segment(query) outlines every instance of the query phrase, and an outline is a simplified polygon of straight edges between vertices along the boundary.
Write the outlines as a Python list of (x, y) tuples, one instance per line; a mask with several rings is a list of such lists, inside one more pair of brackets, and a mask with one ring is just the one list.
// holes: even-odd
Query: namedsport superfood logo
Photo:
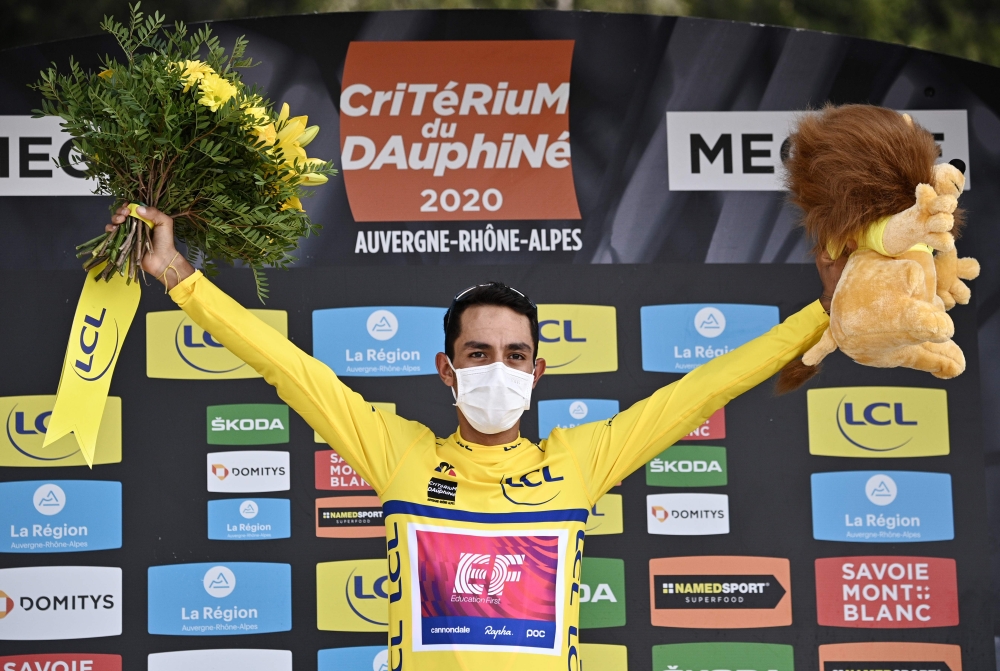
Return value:
[(654, 626), (686, 628), (748, 628), (786, 626), (792, 625), (790, 565), (786, 558), (731, 556), (662, 557), (650, 560), (650, 585), (651, 619)]

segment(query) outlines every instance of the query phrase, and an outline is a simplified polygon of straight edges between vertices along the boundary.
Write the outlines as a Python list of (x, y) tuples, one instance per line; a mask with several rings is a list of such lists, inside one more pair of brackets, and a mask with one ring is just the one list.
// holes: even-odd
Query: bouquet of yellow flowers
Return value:
[[(260, 298), (268, 292), (262, 268), (287, 266), (299, 239), (319, 229), (302, 209), (303, 187), (319, 185), (336, 173), (331, 162), (308, 157), (304, 148), (316, 137), (320, 127), (307, 125), (307, 116), (290, 117), (287, 103), (277, 113), (261, 91), (242, 82), (239, 70), (254, 65), (245, 55), (247, 41), (239, 37), (228, 55), (207, 26), (190, 34), (182, 22), (165, 29), (163, 15), (145, 16), (135, 3), (128, 26), (106, 17), (101, 27), (115, 37), (125, 56), (123, 62), (105, 55), (100, 72), (87, 72), (71, 58), (67, 75), (49, 67), (34, 86), (44, 97), (36, 116), (53, 115), (63, 118), (63, 127), (72, 135), (77, 155), (68, 159), (95, 181), (95, 192), (115, 197), (114, 208), (126, 201), (142, 203), (173, 215), (177, 237), (186, 244), (188, 259), (200, 262), (207, 273), (215, 271), (217, 261), (231, 264), (238, 260), (252, 268)], [(131, 282), (141, 271), (140, 260), (151, 244), (148, 227), (132, 218), (114, 233), (104, 234), (77, 247), (87, 270), (106, 264), (98, 276), (106, 280), (119, 273)]]

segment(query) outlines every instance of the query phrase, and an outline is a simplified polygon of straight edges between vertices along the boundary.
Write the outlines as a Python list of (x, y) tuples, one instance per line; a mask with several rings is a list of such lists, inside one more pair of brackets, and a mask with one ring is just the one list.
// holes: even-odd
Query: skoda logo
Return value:
[(384, 341), (391, 339), (397, 333), (398, 327), (398, 321), (395, 315), (391, 312), (387, 310), (376, 310), (367, 318), (367, 331), (375, 340)]
[(868, 499), (874, 504), (880, 506), (885, 506), (891, 504), (895, 499), (897, 495), (897, 488), (896, 484), (892, 478), (883, 474), (878, 474), (871, 477), (866, 483), (865, 490)]
[(582, 401), (574, 401), (569, 408), (569, 414), (575, 419), (580, 420), (586, 417), (589, 410), (587, 405)]
[(236, 585), (236, 578), (234, 573), (228, 568), (224, 566), (214, 566), (207, 571), (203, 579), (203, 585), (207, 593), (213, 597), (218, 598), (223, 598), (231, 594)]
[(33, 503), (36, 510), (43, 515), (50, 516), (55, 515), (62, 511), (66, 502), (66, 497), (62, 488), (55, 484), (49, 483), (37, 488), (33, 496)]
[(240, 513), (243, 518), (248, 519), (252, 519), (256, 517), (258, 513), (258, 506), (254, 501), (248, 500), (240, 504)]
[(724, 332), (726, 325), (726, 319), (723, 313), (715, 307), (705, 307), (697, 312), (694, 319), (694, 326), (698, 333), (704, 337), (710, 338), (714, 338), (720, 335)]

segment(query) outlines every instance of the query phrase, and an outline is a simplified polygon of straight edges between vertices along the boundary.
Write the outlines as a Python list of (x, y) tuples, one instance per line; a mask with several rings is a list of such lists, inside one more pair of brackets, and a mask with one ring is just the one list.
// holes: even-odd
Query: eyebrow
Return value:
[[(493, 346), (487, 343), (479, 341), (468, 341), (462, 344), (462, 349), (488, 350), (492, 350)], [(505, 345), (505, 349), (517, 351), (531, 351), (532, 347), (528, 344), (523, 342), (516, 342)]]

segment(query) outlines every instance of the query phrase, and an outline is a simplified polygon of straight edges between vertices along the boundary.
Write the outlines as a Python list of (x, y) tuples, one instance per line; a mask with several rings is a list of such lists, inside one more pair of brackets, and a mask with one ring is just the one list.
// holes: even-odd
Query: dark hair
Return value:
[(528, 318), (533, 342), (533, 359), (537, 357), (539, 336), (537, 309), (534, 303), (524, 294), (501, 282), (494, 281), (469, 288), (456, 295), (444, 317), (445, 353), (450, 360), (454, 361), (454, 347), (461, 330), (461, 316), (467, 308), (478, 305), (506, 307)]

